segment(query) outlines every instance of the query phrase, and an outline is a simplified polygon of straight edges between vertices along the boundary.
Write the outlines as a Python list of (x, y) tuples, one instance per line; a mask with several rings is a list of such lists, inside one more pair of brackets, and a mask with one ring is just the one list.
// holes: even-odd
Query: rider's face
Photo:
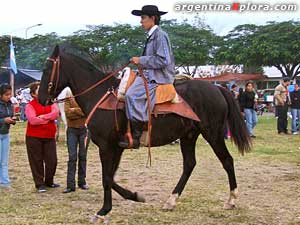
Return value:
[(148, 30), (150, 30), (155, 24), (155, 18), (156, 17), (152, 16), (151, 17), (147, 15), (143, 15), (141, 16), (141, 20), (140, 22), (143, 28), (143, 29)]

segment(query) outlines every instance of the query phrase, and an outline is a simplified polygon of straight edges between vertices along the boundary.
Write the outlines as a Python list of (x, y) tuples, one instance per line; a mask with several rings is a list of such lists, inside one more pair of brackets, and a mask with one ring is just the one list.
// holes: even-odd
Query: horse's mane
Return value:
[(104, 72), (100, 70), (100, 68), (95, 65), (91, 57), (87, 52), (82, 50), (79, 48), (78, 48), (66, 43), (65, 43), (61, 45), (60, 46), (60, 51), (64, 54), (68, 55), (76, 59), (83, 66), (87, 68), (89, 68), (90, 71), (94, 71), (102, 74), (106, 74)]

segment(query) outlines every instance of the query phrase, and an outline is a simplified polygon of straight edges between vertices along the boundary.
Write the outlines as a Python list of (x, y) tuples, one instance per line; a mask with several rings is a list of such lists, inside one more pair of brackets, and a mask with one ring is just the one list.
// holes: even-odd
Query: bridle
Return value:
[(55, 80), (55, 75), (57, 76), (56, 81), (56, 83), (54, 87), (54, 93), (56, 92), (59, 80), (60, 74), (60, 56), (59, 56), (55, 58), (47, 58), (47, 60), (53, 62), (53, 65), (51, 71), (50, 79), (48, 83), (48, 87), (47, 92), (48, 96), (48, 100), (52, 100), (53, 99), (51, 95), (51, 90), (53, 86), (54, 78)]
[[(56, 93), (57, 88), (60, 76), (60, 56), (58, 56), (54, 58), (47, 58), (47, 60), (53, 62), (53, 65), (51, 71), (50, 79), (48, 83), (47, 95), (48, 93), (47, 101), (51, 101), (53, 103), (65, 102), (67, 100), (71, 98), (75, 98), (79, 96), (83, 95), (95, 88), (107, 80), (114, 76), (121, 71), (131, 63), (129, 62), (128, 62), (109, 74), (102, 79), (96, 83), (85, 89), (79, 93), (72, 96), (57, 100), (52, 98), (51, 91), (54, 86), (54, 93)], [(53, 86), (55, 77), (56, 77), (56, 79), (55, 86), (54, 84)]]
[[(48, 94), (47, 101), (51, 100), (53, 104), (54, 103), (64, 102), (68, 100), (68, 99), (75, 98), (79, 96), (83, 95), (95, 88), (121, 71), (131, 63), (132, 62), (128, 62), (100, 80), (96, 83), (85, 89), (81, 92), (72, 96), (57, 100), (58, 99), (54, 100), (51, 95), (51, 91), (53, 87), (53, 83), (55, 78), (55, 74), (57, 76), (56, 81), (54, 88), (54, 93), (56, 93), (57, 88), (60, 76), (60, 56), (53, 58), (47, 58), (47, 60), (53, 62), (53, 64), (51, 72), (50, 79), (48, 83)], [(140, 67), (138, 67), (139, 74), (140, 74), (143, 80), (146, 92), (147, 99), (148, 99), (147, 103), (148, 111), (148, 143), (149, 141), (148, 148), (148, 158), (147, 165), (149, 161), (151, 167), (151, 150), (150, 152), (151, 144), (151, 131), (152, 127), (151, 118), (151, 113), (150, 100), (149, 91), (147, 85), (147, 81), (143, 72), (143, 69)], [(98, 107), (106, 98), (112, 92), (108, 91), (96, 104), (93, 108), (91, 112), (89, 114), (86, 120), (85, 125), (86, 127), (94, 113)]]

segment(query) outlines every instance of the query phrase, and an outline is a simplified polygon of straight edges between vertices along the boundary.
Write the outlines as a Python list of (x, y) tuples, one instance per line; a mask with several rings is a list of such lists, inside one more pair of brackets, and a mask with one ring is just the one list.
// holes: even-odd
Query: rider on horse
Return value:
[[(175, 67), (173, 54), (168, 36), (159, 26), (160, 16), (166, 14), (167, 12), (159, 11), (157, 6), (153, 5), (144, 5), (141, 10), (133, 10), (131, 13), (136, 16), (141, 16), (141, 26), (148, 32), (146, 41), (142, 56), (138, 57), (133, 57), (129, 60), (134, 64), (137, 65), (143, 69), (149, 90), (151, 111), (153, 110), (155, 102), (155, 94), (158, 84), (169, 84), (174, 82), (174, 77), (175, 73), (174, 68)], [(148, 121), (147, 97), (145, 88), (142, 77), (138, 75), (133, 83), (127, 91), (125, 96), (126, 112), (126, 117), (130, 120), (133, 142), (132, 148), (138, 149), (140, 144), (140, 140), (143, 130), (144, 123)], [(123, 148), (128, 148), (130, 144), (128, 140), (121, 140), (118, 145)]]

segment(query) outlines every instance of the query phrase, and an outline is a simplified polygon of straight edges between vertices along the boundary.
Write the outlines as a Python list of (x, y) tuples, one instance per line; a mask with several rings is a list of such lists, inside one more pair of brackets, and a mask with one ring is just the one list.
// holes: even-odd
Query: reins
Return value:
[[(148, 157), (146, 166), (148, 167), (148, 163), (151, 167), (152, 162), (151, 149), (151, 133), (152, 129), (151, 116), (151, 109), (150, 98), (149, 89), (147, 84), (147, 80), (145, 76), (141, 67), (137, 67), (140, 75), (143, 80), (147, 98), (148, 116)], [(95, 105), (88, 115), (88, 116), (85, 122), (85, 127), (88, 128), (88, 125), (92, 117), (99, 106), (105, 101), (107, 97), (111, 94), (115, 95), (114, 91), (113, 89), (109, 89), (106, 93)], [(132, 147), (133, 144), (131, 135), (127, 134), (126, 132), (127, 137), (129, 140), (129, 147)], [(115, 116), (116, 128), (117, 132), (119, 130), (118, 125), (117, 117), (116, 114), (116, 110), (115, 112)], [(128, 129), (130, 133), (130, 124), (128, 121)], [(87, 139), (88, 135), (87, 134), (85, 141), (85, 143), (87, 143)]]
[[(147, 80), (145, 76), (141, 67), (137, 67), (140, 75), (143, 80), (147, 98), (148, 116), (148, 154), (147, 167), (149, 162), (150, 166), (151, 166), (152, 159), (151, 161), (151, 131), (152, 127), (151, 118), (151, 109), (149, 89), (147, 84)], [(53, 103), (59, 103), (67, 101), (67, 100), (81, 96), (87, 93), (115, 75), (126, 67), (131, 63), (127, 61), (127, 63), (115, 70), (105, 77), (81, 92), (72, 96), (67, 97), (60, 99), (52, 100)], [(46, 60), (52, 61), (53, 65), (48, 86), (48, 96), (50, 96), (51, 90), (53, 87), (53, 82), (55, 78), (55, 74), (57, 74), (56, 84), (54, 88), (54, 92), (56, 92), (60, 76), (60, 58), (59, 56), (56, 58), (49, 58)], [(103, 103), (110, 94), (114, 94), (114, 90), (110, 89), (109, 89), (103, 97), (98, 101), (90, 112), (85, 122), (85, 126), (87, 129), (88, 124), (90, 121), (95, 112), (101, 103)], [(88, 133), (85, 139), (85, 143), (87, 143), (87, 141)], [(132, 147), (132, 141), (131, 139), (130, 144)], [(117, 123), (117, 118), (116, 121)]]
[[(131, 63), (129, 62), (126, 63), (106, 76), (105, 77), (81, 92), (72, 96), (63, 98), (61, 99), (52, 100), (53, 103), (57, 103), (64, 102), (69, 99), (84, 95), (104, 82), (114, 76), (119, 72), (121, 71)], [(46, 59), (53, 62), (53, 65), (51, 73), (50, 80), (48, 84), (48, 96), (51, 96), (50, 93), (53, 86), (53, 82), (55, 77), (55, 74), (57, 74), (56, 84), (54, 88), (55, 88), (54, 91), (56, 91), (60, 75), (59, 71), (60, 59), (59, 57), (55, 58), (50, 58)], [(57, 69), (57, 73), (56, 71)]]
[(139, 75), (140, 73), (141, 77), (143, 80), (146, 93), (147, 100), (148, 114), (148, 147), (148, 155), (147, 166), (149, 162), (150, 166), (151, 166), (152, 161), (151, 152), (151, 133), (152, 129), (151, 116), (151, 109), (150, 98), (149, 89), (147, 84), (147, 80), (145, 76), (142, 68), (140, 67), (138, 67)]

